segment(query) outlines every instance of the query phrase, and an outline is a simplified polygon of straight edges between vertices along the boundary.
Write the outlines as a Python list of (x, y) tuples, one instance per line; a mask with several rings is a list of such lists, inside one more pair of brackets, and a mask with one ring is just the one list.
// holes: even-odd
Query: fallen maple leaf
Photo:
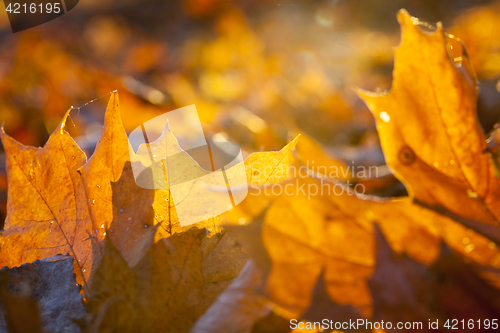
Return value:
[[(500, 183), (492, 158), (487, 152), (486, 138), (477, 120), (476, 111), (477, 86), (465, 55), (457, 57), (448, 53), (449, 38), (439, 22), (436, 32), (428, 33), (421, 30), (417, 19), (411, 17), (403, 10), (397, 15), (402, 27), (402, 41), (395, 53), (394, 81), (390, 92), (380, 95), (359, 91), (361, 96), (374, 114), (385, 157), (390, 168), (405, 185), (409, 193), (409, 200), (404, 200), (400, 203), (388, 203), (374, 207), (382, 228), (390, 239), (389, 225), (394, 219), (383, 218), (383, 206), (391, 206), (402, 214), (419, 216), (421, 209), (415, 206), (425, 207), (440, 213), (437, 218), (406, 219), (408, 223), (406, 240), (411, 239), (411, 233), (419, 227), (443, 237), (453, 249), (481, 263), (496, 265), (499, 258), (494, 242), (499, 243)], [(440, 216), (446, 216), (461, 223), (463, 227)], [(433, 251), (436, 255), (438, 251), (436, 242)]]
[[(70, 111), (67, 112), (57, 129), (51, 135), (44, 148), (25, 147), (2, 131), (1, 137), (6, 153), (8, 181), (8, 211), (3, 234), (0, 238), (0, 266), (11, 267), (61, 253), (68, 253), (75, 258), (77, 281), (86, 286), (104, 252), (102, 241), (108, 232), (111, 240), (131, 266), (138, 262), (137, 249), (148, 227), (160, 224), (157, 240), (187, 229), (181, 227), (169, 189), (150, 190), (139, 188), (134, 182), (131, 163), (140, 163), (141, 154), (132, 154), (131, 161), (128, 140), (120, 118), (118, 94), (113, 92), (108, 103), (101, 137), (91, 158), (87, 162), (85, 155), (64, 128)], [(279, 152), (256, 153), (249, 156), (253, 174), (263, 172), (261, 168), (269, 167), (286, 170), (297, 138)], [(217, 233), (220, 228), (221, 217), (208, 214), (207, 219), (197, 224)], [(281, 181), (288, 176), (286, 171), (260, 180), (260, 183)], [(173, 138), (170, 144), (179, 146), (171, 131), (166, 131), (164, 137)], [(226, 171), (232, 176), (232, 168)], [(185, 159), (190, 157), (185, 153)]]
[(5, 151), (9, 185), (8, 190), (8, 212), (0, 245), (0, 266), (16, 266), (62, 253), (70, 253), (74, 257), (81, 283), (86, 281), (90, 275), (91, 259), (91, 236), (95, 229), (90, 218), (86, 195), (82, 184), (82, 180), (77, 171), (86, 161), (86, 157), (64, 128), (68, 112), (43, 148), (25, 147), (7, 135), (2, 130), (1, 137)]
[[(404, 253), (420, 262), (424, 268), (439, 258), (442, 240), (461, 255), (480, 264), (496, 266), (500, 264), (498, 217), (500, 213), (499, 180), (490, 156), (485, 152), (486, 141), (475, 115), (476, 88), (474, 79), (469, 76), (465, 57), (461, 67), (447, 53), (447, 37), (440, 24), (435, 32), (429, 33), (421, 30), (417, 19), (402, 10), (398, 15), (402, 30), (402, 43), (396, 51), (393, 86), (391, 92), (381, 96), (364, 92), (360, 93), (376, 117), (380, 139), (389, 166), (408, 189), (409, 197), (392, 199), (355, 195), (351, 189), (345, 187), (340, 195), (331, 190), (336, 181), (324, 177), (287, 180), (279, 185), (293, 195), (261, 190), (269, 195), (251, 195), (237, 208), (244, 211), (245, 221), (256, 219), (249, 225), (228, 227), (229, 231), (241, 229), (234, 234), (258, 265), (268, 275), (264, 291), (271, 300), (289, 311), (288, 318), (298, 318), (311, 306), (313, 290), (319, 278), (324, 279), (324, 289), (330, 299), (341, 305), (353, 305), (363, 317), (371, 317), (373, 309), (372, 295), (384, 291), (369, 289), (368, 280), (377, 265), (384, 265), (375, 254), (374, 237), (374, 222), (378, 224), (385, 238), (396, 253)], [(323, 191), (297, 195), (304, 188), (308, 191), (309, 186)], [(228, 214), (231, 224), (241, 224), (232, 214)]]
[(409, 16), (406, 11), (402, 11), (397, 15), (402, 27), (402, 42), (395, 52), (394, 80), (390, 92), (380, 95), (359, 91), (360, 94), (374, 115), (387, 164), (405, 185), (411, 198), (431, 207), (439, 206), (466, 218), (498, 226), (500, 215), (500, 183), (489, 155), (485, 151), (487, 147), (485, 136), (477, 120), (476, 110), (477, 90), (476, 82), (466, 71), (467, 59), (464, 55), (460, 58), (463, 63), (458, 64), (449, 56), (447, 36), (439, 22), (435, 33), (426, 33), (420, 30), (417, 19)]

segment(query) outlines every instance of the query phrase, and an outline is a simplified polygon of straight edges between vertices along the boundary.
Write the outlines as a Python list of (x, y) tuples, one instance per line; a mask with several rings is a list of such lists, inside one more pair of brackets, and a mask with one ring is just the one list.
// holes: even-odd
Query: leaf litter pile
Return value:
[[(349, 174), (338, 180), (315, 173), (304, 175), (283, 171), (302, 165), (306, 156), (336, 164), (308, 136), (294, 138), (279, 151), (254, 153), (244, 161), (248, 183), (252, 185), (248, 198), (229, 212), (186, 227), (181, 227), (169, 189), (144, 190), (135, 184), (131, 164), (141, 162), (140, 154), (130, 157), (126, 132), (122, 123), (118, 93), (111, 93), (100, 140), (89, 160), (65, 129), (69, 110), (42, 149), (23, 145), (2, 131), (1, 138), (6, 154), (8, 185), (7, 219), (0, 240), (0, 265), (1, 331), (31, 332), (290, 332), (290, 318), (308, 324), (326, 319), (336, 322), (364, 319), (374, 322), (423, 322), (422, 331), (431, 331), (427, 322), (439, 320), (439, 331), (446, 331), (445, 322), (455, 319), (475, 322), (467, 331), (482, 332), (484, 322), (500, 317), (500, 183), (498, 165), (499, 129), (487, 139), (477, 120), (476, 105), (478, 90), (472, 66), (459, 39), (446, 33), (439, 23), (434, 31), (424, 31), (420, 22), (402, 9), (398, 15), (403, 37), (396, 51), (392, 87), (389, 93), (377, 94), (361, 90), (356, 91), (373, 113), (387, 165), (407, 189), (408, 196), (394, 199), (352, 194), (348, 187), (341, 193), (306, 193), (302, 189), (321, 188), (328, 184), (345, 184)], [(161, 139), (178, 146), (175, 136), (166, 129)], [(384, 331), (363, 326), (355, 330), (343, 327), (345, 331)], [(266, 191), (274, 186), (285, 188), (288, 192)], [(296, 331), (321, 332), (317, 327)]]

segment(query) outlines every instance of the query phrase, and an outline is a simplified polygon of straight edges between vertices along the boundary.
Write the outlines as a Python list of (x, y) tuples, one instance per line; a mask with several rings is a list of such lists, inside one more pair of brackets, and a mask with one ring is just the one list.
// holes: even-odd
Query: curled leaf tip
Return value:
[(108, 108), (112, 106), (113, 106), (114, 103), (116, 107), (117, 105), (118, 107), (119, 101), (118, 97), (118, 92), (119, 91), (115, 90), (111, 93), (110, 94), (110, 98), (108, 104)]
[(365, 103), (371, 112), (375, 115), (376, 110), (375, 106), (377, 102), (377, 101), (381, 100), (382, 97), (386, 96), (390, 93), (388, 92), (383, 92), (381, 93), (368, 91), (360, 88), (356, 88), (354, 91)]
[(56, 130), (56, 132), (60, 132), (58, 133), (63, 134), (65, 133), (65, 129), (67, 118), (68, 118), (70, 113), (72, 109), (73, 108), (71, 108), (67, 110), (61, 121)]
[[(17, 145), (22, 146), (22, 144), (20, 143), (12, 137), (5, 132), (4, 124), (2, 123), (1, 127), (0, 128), (0, 137), (1, 141), (4, 146), (4, 149), (6, 149), (6, 145), (9, 144), (13, 143)], [(7, 154), (7, 151), (6, 152)]]
[(3, 122), (0, 128), (0, 137), (2, 140), (3, 143), (3, 139), (6, 137), (8, 137), (8, 136), (5, 131), (4, 124)]
[(113, 93), (110, 97), (108, 103), (105, 114), (104, 127), (109, 126), (115, 122), (115, 121), (121, 124), (121, 118), (119, 106), (119, 97), (118, 93)]
[(356, 94), (362, 99), (376, 97), (380, 95), (378, 93), (369, 91), (358, 87), (354, 87), (353, 89)]
[(412, 25), (418, 22), (418, 18), (414, 17), (411, 16), (406, 9), (402, 8), (404, 9), (400, 9), (397, 15), (397, 19), (400, 24), (401, 25), (410, 24)]
[(282, 150), (286, 149), (287, 148), (291, 151), (295, 149), (296, 146), (301, 135), (300, 133), (295, 136), (295, 137), (288, 145), (282, 148)]

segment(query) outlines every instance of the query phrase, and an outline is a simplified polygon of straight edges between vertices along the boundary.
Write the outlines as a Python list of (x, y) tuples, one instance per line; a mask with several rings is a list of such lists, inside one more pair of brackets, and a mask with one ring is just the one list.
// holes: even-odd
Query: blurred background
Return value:
[[(463, 39), (481, 85), (478, 104), (479, 120), (487, 133), (500, 118), (500, 98), (498, 80), (500, 71), (500, 2), (477, 0), (394, 0), (345, 0), (311, 1), (259, 0), (186, 0), (172, 1), (150, 0), (82, 0), (73, 10), (56, 20), (19, 33), (12, 33), (3, 3), (0, 8), (0, 120), (7, 133), (26, 145), (43, 146), (49, 135), (58, 125), (64, 113), (73, 106), (68, 130), (89, 157), (99, 138), (109, 93), (115, 89), (119, 92), (123, 123), (128, 132), (154, 116), (195, 103), (207, 138), (212, 141), (228, 140), (240, 145), (246, 155), (256, 151), (281, 149), (294, 134), (303, 133), (297, 150), (304, 163), (313, 151), (324, 164), (342, 163), (385, 166), (372, 115), (351, 88), (358, 87), (374, 91), (390, 90), (394, 48), (399, 42), (399, 26), (396, 19), (397, 10), (405, 7), (412, 15), (432, 24), (442, 20), (445, 30)], [(384, 196), (406, 195), (405, 188), (387, 171), (377, 179), (355, 180), (365, 182), (369, 193)], [(4, 225), (7, 192), (4, 152), (0, 146), (0, 228)]]

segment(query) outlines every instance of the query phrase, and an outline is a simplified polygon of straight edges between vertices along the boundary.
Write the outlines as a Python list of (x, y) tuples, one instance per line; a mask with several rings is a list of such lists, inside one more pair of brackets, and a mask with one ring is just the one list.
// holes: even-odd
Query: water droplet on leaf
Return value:
[(387, 123), (388, 122), (390, 121), (390, 116), (386, 113), (388, 112), (382, 111), (379, 116), (380, 116), (380, 117), (383, 121)]

